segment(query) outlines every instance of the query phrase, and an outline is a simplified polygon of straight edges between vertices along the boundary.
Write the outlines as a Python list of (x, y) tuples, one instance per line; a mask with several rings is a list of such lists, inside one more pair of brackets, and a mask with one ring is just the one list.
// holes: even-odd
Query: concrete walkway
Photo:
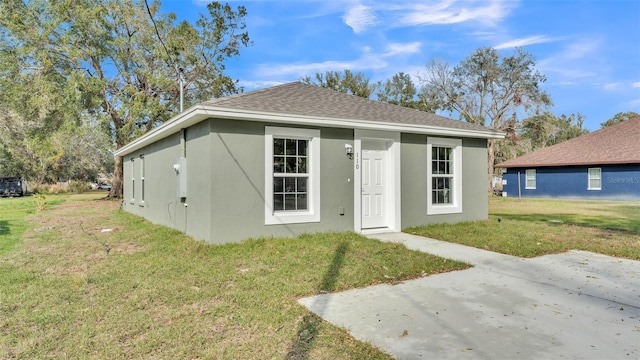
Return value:
[(402, 233), (370, 235), (378, 240), (404, 243), (409, 248), (473, 264), (473, 268), (406, 281), (397, 285), (381, 285), (300, 299), (300, 303), (329, 322), (346, 329), (357, 339), (368, 342), (399, 359), (640, 359), (640, 261), (622, 259), (581, 251), (524, 259)]

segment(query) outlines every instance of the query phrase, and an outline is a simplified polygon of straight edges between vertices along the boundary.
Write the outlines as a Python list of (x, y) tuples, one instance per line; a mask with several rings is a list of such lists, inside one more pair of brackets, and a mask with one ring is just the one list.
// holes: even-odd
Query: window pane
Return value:
[(285, 158), (280, 156), (276, 156), (275, 158), (274, 156), (274, 173), (283, 173), (285, 172), (284, 161)]
[(301, 178), (297, 178), (297, 190), (299, 193), (303, 193), (307, 192), (307, 178), (305, 178), (299, 177)]
[(442, 161), (449, 159), (447, 157), (447, 148), (441, 147), (439, 148), (438, 159)]
[(447, 162), (443, 161), (442, 161), (438, 163), (438, 174), (447, 174)]
[(451, 191), (451, 187), (452, 179), (447, 177), (432, 177), (432, 204), (448, 204), (452, 203)]
[(289, 177), (285, 179), (285, 192), (296, 192), (296, 178), (292, 177)]
[(286, 155), (296, 155), (296, 140), (288, 139), (286, 141)]
[(307, 210), (307, 194), (298, 194), (297, 197), (297, 210)]
[(284, 190), (284, 178), (281, 178), (275, 177), (273, 181), (274, 181), (274, 193), (282, 193)]
[(296, 157), (286, 157), (286, 173), (296, 173)]
[(280, 194), (274, 194), (274, 209), (275, 211), (284, 210), (284, 195)]
[(298, 140), (298, 155), (301, 156), (307, 156), (308, 140)]
[(284, 206), (284, 210), (296, 210), (296, 195), (294, 194), (285, 194)]
[(300, 173), (307, 173), (307, 158), (305, 157), (299, 157), (298, 160), (298, 165), (297, 172)]
[(274, 139), (274, 147), (273, 154), (276, 155), (284, 155), (284, 139)]
[(536, 187), (536, 170), (526, 170), (526, 183), (525, 187), (528, 188), (535, 189)]

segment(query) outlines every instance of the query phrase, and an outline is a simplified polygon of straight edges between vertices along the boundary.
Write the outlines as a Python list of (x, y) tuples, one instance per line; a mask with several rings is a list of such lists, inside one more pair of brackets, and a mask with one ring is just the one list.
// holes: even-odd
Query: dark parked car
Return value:
[(0, 179), (0, 196), (5, 197), (24, 196), (25, 192), (25, 185), (23, 181), (20, 177), (4, 177)]

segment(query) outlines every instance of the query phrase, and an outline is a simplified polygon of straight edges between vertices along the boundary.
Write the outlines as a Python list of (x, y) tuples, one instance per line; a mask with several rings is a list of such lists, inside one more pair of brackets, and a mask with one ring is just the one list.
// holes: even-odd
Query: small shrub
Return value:
[(33, 202), (36, 207), (37, 212), (38, 211), (42, 211), (45, 209), (46, 205), (46, 195), (43, 193), (38, 193), (33, 195)]
[(88, 183), (80, 181), (73, 181), (69, 186), (68, 190), (72, 193), (77, 193), (75, 194), (81, 193), (89, 189), (90, 189), (90, 187)]
[(49, 193), (58, 194), (62, 192), (63, 192), (63, 188), (60, 186), (56, 184), (53, 184), (49, 186), (48, 191)]
[(48, 192), (48, 185), (39, 183), (34, 183), (31, 187), (30, 191), (34, 194), (43, 194)]

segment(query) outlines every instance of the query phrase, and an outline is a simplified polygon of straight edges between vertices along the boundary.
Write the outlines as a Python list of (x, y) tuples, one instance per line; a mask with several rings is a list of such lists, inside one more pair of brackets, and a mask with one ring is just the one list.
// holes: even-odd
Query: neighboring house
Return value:
[(503, 138), (503, 134), (485, 127), (451, 119), (420, 111), (340, 93), (329, 89), (296, 82), (204, 102), (191, 108), (118, 150), (115, 155), (124, 157), (124, 209), (156, 223), (178, 229), (195, 238), (214, 243), (223, 243), (264, 236), (293, 236), (303, 233), (334, 231), (400, 231), (405, 227), (424, 224), (484, 219), (488, 218), (488, 202), (486, 190), (487, 164), (487, 139)]
[(640, 116), (558, 144), (540, 149), (520, 157), (495, 165), (505, 169), (503, 176), (503, 196), (516, 197), (541, 197), (620, 200), (640, 200)]

